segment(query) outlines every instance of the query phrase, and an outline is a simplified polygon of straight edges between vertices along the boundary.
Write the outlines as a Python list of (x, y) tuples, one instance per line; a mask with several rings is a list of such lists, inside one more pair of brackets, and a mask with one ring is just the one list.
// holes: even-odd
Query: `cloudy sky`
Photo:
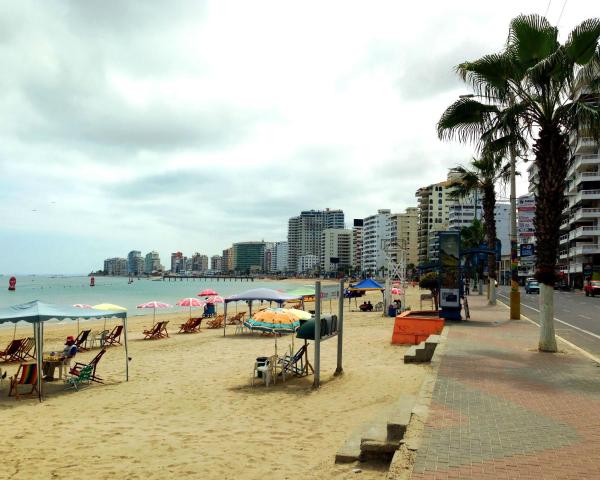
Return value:
[[(469, 160), (472, 147), (438, 141), (434, 126), (444, 108), (466, 89), (452, 72), (455, 64), (502, 48), (510, 18), (520, 13), (544, 13), (565, 32), (586, 18), (600, 15), (598, 0), (460, 1), (299, 1), (103, 0), (43, 1), (0, 1), (0, 219), (0, 273), (84, 273), (101, 267), (104, 257), (125, 256), (129, 250), (158, 250), (165, 261), (171, 251), (217, 253), (237, 240), (285, 240), (288, 218), (303, 209), (342, 208), (349, 222), (388, 207), (397, 212), (415, 204), (414, 193), (419, 186), (443, 180), (449, 167)], [(518, 189), (527, 190), (522, 178)]]

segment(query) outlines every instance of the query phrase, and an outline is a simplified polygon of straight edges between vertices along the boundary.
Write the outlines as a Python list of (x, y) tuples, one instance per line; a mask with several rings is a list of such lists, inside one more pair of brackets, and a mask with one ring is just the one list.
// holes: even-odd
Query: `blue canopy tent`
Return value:
[(33, 324), (33, 330), (35, 342), (36, 354), (36, 361), (38, 368), (38, 385), (39, 399), (41, 402), (42, 396), (42, 363), (44, 322), (54, 319), (58, 320), (71, 319), (111, 318), (116, 317), (122, 319), (123, 325), (126, 366), (126, 379), (128, 382), (128, 354), (127, 331), (127, 313), (124, 311), (104, 311), (93, 309), (79, 308), (67, 305), (50, 304), (35, 300), (31, 302), (4, 308), (0, 308), (0, 324), (5, 323), (16, 323), (20, 321), (24, 321)]
[[(374, 291), (378, 290), (382, 292), (384, 302), (385, 304), (385, 287), (380, 284), (371, 278), (367, 278), (362, 280), (358, 283), (348, 288), (349, 291)], [(384, 310), (385, 312), (385, 305)], [(356, 297), (355, 300), (356, 303)]]
[(226, 332), (227, 316), (227, 304), (231, 302), (244, 301), (248, 303), (249, 307), (249, 317), (252, 317), (252, 302), (256, 300), (263, 301), (276, 302), (280, 305), (289, 300), (298, 299), (300, 296), (287, 294), (271, 289), (263, 288), (254, 289), (248, 290), (239, 294), (229, 296), (224, 299), (225, 302), (224, 307), (224, 323), (223, 321), (224, 337)]

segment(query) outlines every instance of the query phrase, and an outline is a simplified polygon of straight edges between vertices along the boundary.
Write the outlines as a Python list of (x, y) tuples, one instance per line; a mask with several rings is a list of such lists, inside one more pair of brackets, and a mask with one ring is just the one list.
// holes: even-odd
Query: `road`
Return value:
[[(590, 353), (600, 359), (600, 296), (594, 297), (586, 297), (582, 291), (577, 290), (572, 292), (555, 291), (555, 328), (558, 335)], [(537, 323), (539, 311), (539, 294), (526, 294), (521, 287), (521, 313)], [(509, 304), (509, 287), (499, 287), (498, 297), (500, 301)]]

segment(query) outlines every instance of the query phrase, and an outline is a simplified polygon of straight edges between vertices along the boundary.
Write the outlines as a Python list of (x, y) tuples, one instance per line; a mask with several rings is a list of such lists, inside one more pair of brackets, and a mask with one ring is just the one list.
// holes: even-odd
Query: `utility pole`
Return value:
[(518, 266), (517, 243), (517, 229), (516, 186), (516, 157), (514, 147), (510, 148), (510, 197), (511, 219), (511, 280), (510, 303), (510, 320), (520, 320), (520, 293), (518, 281)]

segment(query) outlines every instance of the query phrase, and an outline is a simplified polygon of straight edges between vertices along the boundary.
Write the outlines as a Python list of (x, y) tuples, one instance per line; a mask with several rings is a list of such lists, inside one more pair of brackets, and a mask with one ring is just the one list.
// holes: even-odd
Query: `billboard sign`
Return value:
[(443, 308), (460, 308), (460, 232), (439, 232), (439, 239), (440, 282), (440, 306)]
[(521, 244), (520, 247), (520, 257), (530, 257), (535, 255), (535, 248), (534, 244)]

